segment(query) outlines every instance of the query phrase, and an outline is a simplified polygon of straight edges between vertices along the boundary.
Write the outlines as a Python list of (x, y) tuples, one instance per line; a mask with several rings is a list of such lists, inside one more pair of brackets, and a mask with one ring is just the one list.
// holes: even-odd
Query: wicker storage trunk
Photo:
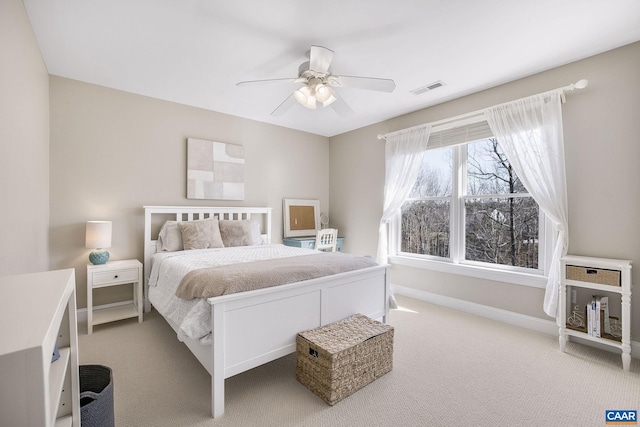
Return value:
[(302, 332), (297, 335), (297, 356), (296, 379), (330, 405), (333, 405), (391, 370), (393, 355), (393, 327), (371, 319), (361, 314), (357, 314), (342, 320), (313, 330)]

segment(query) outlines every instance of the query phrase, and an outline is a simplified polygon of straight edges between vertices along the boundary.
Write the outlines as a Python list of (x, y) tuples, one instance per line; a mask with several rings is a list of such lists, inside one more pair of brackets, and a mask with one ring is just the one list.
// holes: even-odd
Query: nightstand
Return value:
[[(87, 265), (87, 320), (88, 334), (92, 334), (93, 326), (99, 324), (125, 319), (137, 316), (139, 323), (143, 321), (142, 273), (142, 265), (139, 260), (128, 260), (114, 261), (99, 265)], [(97, 308), (93, 308), (93, 289), (120, 285), (125, 284), (133, 284), (133, 302)]]

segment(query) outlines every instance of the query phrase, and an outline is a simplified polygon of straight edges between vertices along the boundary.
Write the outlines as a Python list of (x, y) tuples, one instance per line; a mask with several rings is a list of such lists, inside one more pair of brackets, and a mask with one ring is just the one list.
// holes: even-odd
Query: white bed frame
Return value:
[[(212, 326), (212, 345), (201, 345), (198, 340), (186, 340), (185, 344), (212, 376), (211, 388), (212, 396), (212, 417), (218, 417), (224, 413), (224, 383), (225, 379), (296, 351), (295, 339), (297, 332), (313, 329), (358, 313), (386, 322), (388, 318), (388, 303), (390, 290), (387, 264), (300, 282), (252, 291), (210, 298)], [(145, 206), (144, 256), (145, 278), (145, 310), (149, 312), (148, 289), (150, 258), (157, 250), (157, 238), (152, 238), (152, 227), (158, 227), (155, 217), (185, 221), (211, 217), (222, 219), (249, 219), (253, 216), (262, 216), (264, 243), (271, 243), (271, 208), (187, 207), (167, 207)], [(178, 325), (168, 322), (177, 331)]]

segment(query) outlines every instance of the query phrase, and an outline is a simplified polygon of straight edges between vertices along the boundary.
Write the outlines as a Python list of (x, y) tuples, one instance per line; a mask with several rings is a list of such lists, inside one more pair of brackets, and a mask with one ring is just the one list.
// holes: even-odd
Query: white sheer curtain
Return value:
[(426, 149), (432, 125), (427, 124), (419, 127), (410, 129), (395, 135), (391, 135), (386, 138), (385, 157), (385, 168), (386, 172), (385, 180), (383, 214), (379, 226), (379, 237), (377, 255), (377, 262), (382, 263), (388, 263), (388, 223), (401, 206), (404, 200), (409, 194), (415, 182), (420, 171), (424, 153)]
[(489, 124), (501, 147), (523, 184), (555, 227), (556, 242), (548, 272), (548, 279), (543, 308), (546, 314), (553, 317), (557, 316), (558, 297), (560, 277), (560, 257), (567, 253), (568, 241), (568, 210), (561, 105), (562, 89), (545, 93), (488, 108), (485, 112)]

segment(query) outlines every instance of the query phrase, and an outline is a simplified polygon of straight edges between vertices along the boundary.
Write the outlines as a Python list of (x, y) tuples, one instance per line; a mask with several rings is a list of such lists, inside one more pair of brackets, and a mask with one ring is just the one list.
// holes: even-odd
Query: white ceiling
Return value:
[[(318, 1), (288, 0), (23, 0), (49, 73), (94, 84), (323, 135), (332, 136), (527, 76), (640, 40), (640, 1), (636, 0), (329, 0)], [(331, 70), (334, 74), (394, 79), (397, 87), (392, 94), (348, 88), (337, 89), (340, 95), (356, 113), (350, 119), (341, 118), (331, 109), (308, 110), (297, 104), (280, 118), (269, 114), (298, 86), (285, 84), (237, 87), (237, 81), (297, 77), (298, 66), (305, 61), (305, 53), (313, 43), (336, 51)], [(440, 80), (446, 85), (416, 97), (409, 91)]]

